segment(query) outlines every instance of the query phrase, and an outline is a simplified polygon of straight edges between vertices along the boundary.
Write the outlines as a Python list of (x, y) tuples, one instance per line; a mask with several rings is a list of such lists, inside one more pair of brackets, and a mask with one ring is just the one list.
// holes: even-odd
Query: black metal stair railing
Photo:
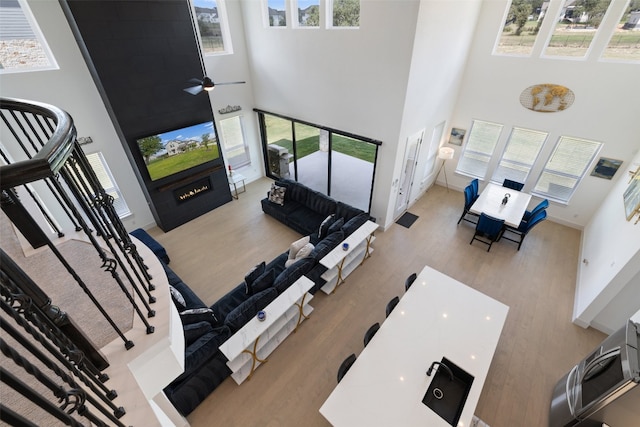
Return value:
[[(128, 339), (71, 265), (56, 248), (43, 227), (51, 227), (58, 236), (66, 234), (55, 224), (70, 224), (76, 232), (82, 231), (95, 250), (102, 263), (102, 269), (111, 276), (114, 284), (121, 290), (144, 325), (148, 334), (155, 331), (146, 318), (156, 315), (149, 305), (156, 300), (150, 293), (154, 288), (142, 259), (115, 210), (112, 197), (105, 192), (76, 140), (76, 131), (71, 117), (61, 109), (47, 104), (0, 97), (0, 123), (3, 139), (0, 149), (0, 204), (4, 213), (33, 247), (47, 246), (124, 343), (127, 350), (135, 344)], [(63, 310), (56, 308), (38, 285), (0, 248), (0, 278), (2, 294), (2, 330), (22, 345), (34, 357), (54, 372), (73, 392), (73, 399), (61, 391), (63, 387), (30, 365), (29, 361), (4, 341), (0, 342), (3, 354), (19, 366), (30, 376), (64, 398), (82, 402), (78, 404), (62, 403), (60, 414), (40, 397), (36, 398), (28, 384), (2, 370), (2, 381), (69, 425), (82, 425), (74, 418), (61, 415), (74, 413), (83, 417), (91, 424), (104, 425), (104, 418), (109, 425), (121, 425), (118, 420), (125, 412), (111, 401), (118, 393), (103, 386), (108, 376), (102, 372), (109, 363), (84, 333)], [(34, 194), (29, 184), (43, 181), (50, 194), (47, 200), (54, 200), (67, 218), (54, 220), (40, 202), (41, 198)], [(15, 190), (24, 186), (47, 224), (40, 225), (22, 203)], [(3, 405), (0, 415), (17, 420), (25, 416)], [(97, 417), (84, 403), (90, 403), (101, 415)], [(27, 343), (35, 340), (44, 350)], [(8, 325), (8, 318), (23, 329)], [(83, 392), (80, 384), (84, 384), (89, 391)], [(147, 311), (145, 316), (140, 305)]]

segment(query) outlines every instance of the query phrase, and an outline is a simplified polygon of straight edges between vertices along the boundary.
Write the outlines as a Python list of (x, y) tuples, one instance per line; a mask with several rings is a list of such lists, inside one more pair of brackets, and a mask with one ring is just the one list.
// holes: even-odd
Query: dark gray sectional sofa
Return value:
[(182, 415), (186, 416), (231, 374), (226, 358), (218, 348), (222, 344), (299, 278), (305, 276), (315, 283), (310, 293), (316, 293), (326, 282), (320, 276), (327, 270), (318, 262), (348, 236), (370, 218), (368, 214), (309, 189), (301, 184), (288, 180), (280, 180), (278, 185), (286, 186), (284, 205), (275, 205), (267, 199), (262, 201), (263, 210), (305, 236), (310, 236), (309, 240), (314, 246), (309, 255), (285, 267), (289, 254), (289, 248), (270, 262), (261, 262), (251, 271), (246, 274), (243, 281), (215, 303), (209, 307), (194, 293), (164, 261), (169, 259), (165, 249), (144, 231), (136, 230), (133, 234), (150, 248), (160, 259), (172, 290), (172, 298), (182, 320), (185, 337), (185, 371), (164, 389), (165, 394)]

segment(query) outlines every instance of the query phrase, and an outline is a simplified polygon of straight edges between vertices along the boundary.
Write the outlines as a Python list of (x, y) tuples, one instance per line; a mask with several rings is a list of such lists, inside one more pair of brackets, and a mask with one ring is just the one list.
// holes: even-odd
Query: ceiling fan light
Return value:
[(202, 82), (202, 86), (205, 91), (209, 91), (213, 90), (215, 86), (212, 80), (208, 77), (204, 77)]

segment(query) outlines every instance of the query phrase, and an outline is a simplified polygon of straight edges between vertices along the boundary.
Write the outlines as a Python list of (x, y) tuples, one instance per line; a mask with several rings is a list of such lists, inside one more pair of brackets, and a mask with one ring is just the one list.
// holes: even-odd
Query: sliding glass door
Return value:
[(261, 130), (267, 175), (273, 179), (286, 178), (296, 180), (315, 190), (368, 212), (370, 208), (378, 146), (381, 142), (302, 121), (258, 110), (254, 110), (258, 113)]

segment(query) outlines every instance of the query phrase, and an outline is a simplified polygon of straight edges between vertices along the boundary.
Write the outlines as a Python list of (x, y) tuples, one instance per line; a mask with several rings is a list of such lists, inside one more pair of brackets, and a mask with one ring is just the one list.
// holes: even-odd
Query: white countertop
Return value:
[(450, 426), (446, 421), (421, 402), (433, 377), (425, 374), (433, 361), (440, 361), (444, 356), (475, 377), (458, 426), (463, 427), (470, 426), (508, 311), (507, 306), (429, 267), (425, 267), (411, 287), (401, 298), (399, 303), (364, 350), (357, 356), (357, 360), (320, 409), (323, 416), (335, 426), (355, 427), (388, 426)]
[[(498, 219), (504, 219), (506, 224), (516, 228), (519, 226), (530, 201), (532, 196), (530, 194), (504, 187), (492, 183), (488, 183), (477, 199), (470, 208), (470, 211), (477, 214), (483, 213)], [(506, 194), (510, 194), (509, 201), (504, 206), (501, 202)]]

